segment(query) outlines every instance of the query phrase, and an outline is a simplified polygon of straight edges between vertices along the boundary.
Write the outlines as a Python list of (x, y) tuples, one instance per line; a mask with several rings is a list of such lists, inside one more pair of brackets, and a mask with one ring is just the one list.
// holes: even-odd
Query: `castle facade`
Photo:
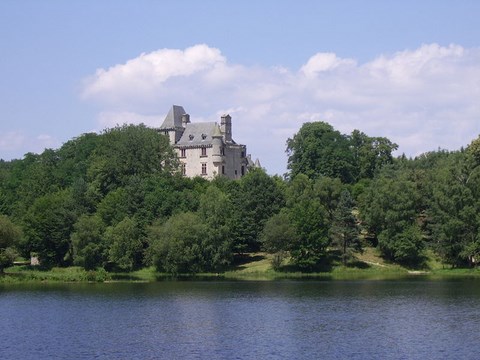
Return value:
[(238, 144), (232, 139), (232, 118), (227, 114), (221, 116), (220, 123), (212, 122), (191, 123), (189, 114), (187, 114), (182, 106), (173, 105), (160, 128), (158, 130), (168, 136), (171, 144), (174, 148), (180, 161), (182, 174), (189, 177), (199, 176), (211, 179), (218, 175), (226, 176), (231, 179), (237, 179), (243, 176), (251, 168), (259, 165), (258, 160), (254, 164), (247, 152), (246, 145)]

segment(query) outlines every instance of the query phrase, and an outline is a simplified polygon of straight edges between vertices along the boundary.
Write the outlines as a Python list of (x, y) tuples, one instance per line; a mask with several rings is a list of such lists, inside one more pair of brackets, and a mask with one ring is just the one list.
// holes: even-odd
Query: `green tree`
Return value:
[(245, 251), (258, 251), (260, 248), (260, 235), (266, 222), (273, 214), (278, 213), (284, 205), (284, 195), (276, 180), (268, 175), (262, 169), (254, 169), (240, 179), (239, 186), (230, 188), (230, 194), (234, 208), (232, 222), (232, 233), (236, 250), (240, 252)]
[(357, 181), (361, 179), (372, 179), (379, 170), (386, 165), (393, 163), (393, 159), (392, 152), (398, 148), (397, 144), (393, 143), (388, 139), (384, 137), (370, 137), (358, 130), (354, 130), (350, 136), (350, 143), (353, 154), (356, 178)]
[(73, 249), (73, 253), (74, 265), (81, 266), (88, 270), (91, 270), (104, 265), (106, 262), (106, 250), (103, 235), (105, 228), (104, 224), (98, 216), (82, 215), (74, 225), (74, 230), (71, 236), (71, 240)]
[(97, 207), (97, 214), (107, 226), (116, 225), (126, 217), (131, 215), (128, 210), (128, 191), (124, 187), (120, 187), (116, 189), (109, 192), (102, 200)]
[(344, 266), (346, 266), (348, 261), (352, 256), (354, 252), (362, 251), (361, 243), (359, 237), (359, 231), (357, 226), (355, 217), (353, 214), (354, 206), (354, 202), (350, 194), (346, 189), (341, 194), (340, 200), (334, 212), (332, 225), (330, 231), (332, 242), (341, 252), (341, 258)]
[(115, 225), (107, 228), (104, 235), (105, 241), (108, 247), (108, 259), (110, 263), (122, 270), (126, 271), (130, 271), (140, 266), (143, 259), (143, 251), (142, 234), (136, 222), (131, 218), (125, 217), (122, 221)]
[(306, 175), (310, 178), (316, 178), (324, 176), (335, 178), (339, 178), (345, 183), (350, 183), (354, 181), (354, 176), (353, 157), (348, 138), (337, 131), (330, 125), (324, 122), (314, 122), (312, 123), (304, 123), (297, 134), (287, 140), (288, 169), (290, 170), (290, 179), (301, 173)]
[(202, 241), (202, 250), (206, 263), (206, 267), (212, 270), (218, 270), (230, 263), (233, 255), (233, 245), (231, 233), (231, 222), (233, 210), (233, 205), (228, 195), (212, 184), (206, 189), (205, 193), (201, 195), (198, 213), (203, 222), (207, 227), (207, 232), (206, 236)]
[(70, 237), (76, 218), (74, 210), (74, 205), (69, 191), (64, 190), (55, 193), (46, 195), (38, 198), (30, 208), (24, 219), (24, 223), (23, 227), (26, 241), (22, 244), (23, 254), (28, 256), (31, 251), (38, 253), (42, 266), (66, 265), (70, 263), (71, 259), (71, 248)]
[(429, 218), (434, 247), (444, 262), (453, 266), (460, 266), (471, 264), (477, 253), (477, 244), (480, 240), (479, 234), (480, 230), (480, 166), (476, 166), (468, 157), (469, 154), (459, 152), (452, 154), (439, 163), (437, 168), (432, 171), (432, 177), (431, 194), (429, 198), (429, 208), (427, 214)]
[(293, 261), (296, 265), (305, 270), (312, 270), (325, 263), (327, 256), (327, 248), (330, 244), (330, 240), (328, 235), (329, 229), (329, 216), (327, 210), (320, 200), (314, 189), (314, 182), (301, 173), (292, 180), (287, 191), (287, 209), (291, 222), (295, 227), (296, 236), (290, 248), (290, 253)]
[(5, 268), (12, 265), (16, 255), (15, 247), (20, 240), (21, 236), (21, 229), (17, 226), (6, 216), (0, 214), (0, 273), (2, 273)]
[(421, 200), (415, 182), (410, 179), (411, 172), (406, 170), (397, 171), (387, 170), (372, 182), (360, 204), (360, 214), (365, 226), (378, 241), (378, 245), (383, 257), (389, 260), (412, 266), (420, 265), (423, 261), (425, 244), (422, 240), (418, 220), (420, 213)]
[(341, 198), (342, 191), (343, 191), (345, 186), (342, 183), (338, 178), (321, 177), (315, 180), (313, 184), (313, 191), (314, 195), (324, 207), (327, 212), (328, 216), (329, 222), (333, 222), (333, 215)]
[(172, 274), (187, 273), (197, 273), (207, 268), (207, 261), (204, 256), (202, 241), (208, 237), (207, 227), (198, 215), (190, 212), (173, 215), (163, 224), (154, 224), (149, 230), (148, 240), (149, 244), (149, 256), (156, 267), (158, 271), (164, 271)]
[(176, 171), (178, 167), (175, 156), (166, 136), (159, 133), (154, 129), (147, 128), (143, 125), (126, 125), (106, 130), (101, 136), (101, 140), (94, 152), (87, 172), (92, 188), (92, 192), (98, 197), (102, 197), (110, 191), (126, 184), (131, 176), (143, 176), (156, 173)]
[(297, 236), (296, 229), (290, 218), (288, 212), (284, 209), (283, 211), (270, 217), (267, 221), (261, 235), (262, 248), (269, 253), (274, 254), (272, 264), (275, 270), (278, 270), (292, 245), (297, 242)]

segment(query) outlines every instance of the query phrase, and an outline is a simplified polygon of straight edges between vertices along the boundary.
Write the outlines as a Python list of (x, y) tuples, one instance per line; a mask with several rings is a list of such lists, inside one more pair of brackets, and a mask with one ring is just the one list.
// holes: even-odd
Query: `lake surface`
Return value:
[(434, 281), (417, 279), (405, 281), (282, 281), (267, 282), (191, 281), (144, 283), (0, 285), (0, 359), (473, 359), (478, 357), (480, 348), (480, 280)]

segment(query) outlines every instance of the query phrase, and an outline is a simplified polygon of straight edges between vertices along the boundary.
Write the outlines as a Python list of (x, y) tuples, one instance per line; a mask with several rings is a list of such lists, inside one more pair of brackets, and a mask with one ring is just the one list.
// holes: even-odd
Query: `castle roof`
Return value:
[(201, 123), (190, 123), (186, 124), (185, 130), (182, 135), (180, 139), (176, 144), (178, 146), (207, 146), (212, 144), (212, 136), (214, 136), (220, 132), (218, 124), (215, 122), (203, 122)]
[(165, 118), (164, 121), (160, 127), (160, 129), (168, 129), (181, 128), (182, 126), (182, 115), (187, 114), (182, 106), (173, 105), (172, 107)]

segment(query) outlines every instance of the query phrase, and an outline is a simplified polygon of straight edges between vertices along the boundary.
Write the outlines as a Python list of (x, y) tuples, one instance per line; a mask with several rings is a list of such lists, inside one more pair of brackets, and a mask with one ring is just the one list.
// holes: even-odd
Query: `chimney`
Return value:
[(232, 142), (232, 129), (231, 116), (227, 114), (221, 116), (221, 131), (223, 135), (226, 142)]
[(182, 117), (182, 125), (185, 129), (186, 125), (186, 124), (190, 123), (190, 118), (189, 114), (183, 114)]

